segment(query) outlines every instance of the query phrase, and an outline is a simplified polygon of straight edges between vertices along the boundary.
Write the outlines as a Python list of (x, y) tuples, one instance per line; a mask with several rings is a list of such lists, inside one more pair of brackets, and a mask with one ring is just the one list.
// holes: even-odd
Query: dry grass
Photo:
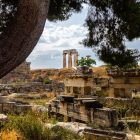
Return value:
[(33, 70), (31, 71), (32, 77), (32, 79), (38, 79), (36, 78), (41, 76), (43, 78), (49, 77), (50, 79), (55, 80), (63, 81), (63, 80), (67, 74), (71, 74), (76, 71), (74, 70), (76, 69), (70, 68), (72, 69), (63, 68), (61, 69), (47, 69)]
[(94, 74), (99, 76), (102, 77), (108, 77), (107, 73), (106, 68), (105, 66), (102, 66), (98, 67), (93, 67), (92, 69)]
[(16, 130), (11, 130), (9, 131), (2, 131), (0, 134), (0, 140), (27, 140), (24, 138), (23, 137), (20, 133), (15, 131)]

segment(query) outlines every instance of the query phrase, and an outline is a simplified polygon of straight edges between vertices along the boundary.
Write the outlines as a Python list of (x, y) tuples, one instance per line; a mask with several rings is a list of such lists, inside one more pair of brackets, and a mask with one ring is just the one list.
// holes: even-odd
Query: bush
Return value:
[(96, 64), (96, 61), (93, 59), (87, 56), (87, 57), (84, 58), (83, 56), (79, 61), (78, 59), (77, 66), (81, 66), (81, 67), (85, 66), (90, 67), (94, 64)]
[(10, 120), (5, 126), (5, 128), (6, 130), (11, 129), (11, 130), (15, 129), (17, 131), (21, 132), (26, 139), (31, 140), (47, 140), (49, 135), (47, 134), (49, 134), (49, 130), (43, 127), (42, 123), (34, 117), (30, 115), (25, 115), (27, 116), (10, 116), (9, 120)]
[(52, 82), (49, 78), (45, 78), (47, 79), (44, 79), (44, 83), (47, 84), (51, 84)]
[(82, 137), (81, 137), (75, 133), (69, 130), (63, 128), (59, 126), (56, 126), (52, 128), (51, 131), (51, 140), (82, 140)]
[(48, 122), (54, 124), (56, 121), (56, 119), (54, 123), (54, 119), (49, 121), (46, 113), (40, 113), (40, 115), (36, 112), (32, 112), (24, 116), (9, 116), (9, 122), (8, 122), (5, 124), (2, 132), (17, 132), (27, 140), (82, 140), (82, 138), (75, 133), (69, 130), (63, 128), (59, 126), (56, 126), (51, 129), (46, 128), (44, 124), (44, 123)]

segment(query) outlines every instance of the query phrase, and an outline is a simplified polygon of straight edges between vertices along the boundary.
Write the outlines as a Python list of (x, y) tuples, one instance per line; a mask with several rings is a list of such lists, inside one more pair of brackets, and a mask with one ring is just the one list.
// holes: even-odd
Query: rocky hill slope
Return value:
[(41, 78), (46, 79), (44, 78), (48, 78), (52, 80), (56, 80), (63, 81), (66, 76), (75, 72), (77, 70), (73, 69), (70, 69), (65, 68), (61, 69), (46, 69), (32, 70), (31, 72), (33, 81), (35, 79)]

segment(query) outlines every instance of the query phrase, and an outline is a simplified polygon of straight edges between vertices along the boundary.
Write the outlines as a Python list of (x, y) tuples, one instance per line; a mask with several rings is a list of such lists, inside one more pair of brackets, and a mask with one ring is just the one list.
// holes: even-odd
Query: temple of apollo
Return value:
[(78, 53), (76, 49), (72, 49), (70, 50), (64, 50), (63, 53), (63, 68), (69, 68), (76, 67), (78, 59)]

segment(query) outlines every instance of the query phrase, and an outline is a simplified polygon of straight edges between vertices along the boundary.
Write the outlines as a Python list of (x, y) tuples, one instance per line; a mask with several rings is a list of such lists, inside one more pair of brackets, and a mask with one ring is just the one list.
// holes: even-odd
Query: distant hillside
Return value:
[[(46, 69), (32, 70), (31, 72), (33, 81), (34, 80), (39, 78), (39, 77), (43, 78), (43, 79), (48, 77), (49, 79), (63, 81), (66, 76), (70, 74), (72, 74), (77, 71), (74, 69), (70, 69), (64, 68), (62, 69)], [(106, 68), (105, 66), (101, 66), (99, 67), (93, 67), (92, 69), (94, 74), (102, 77), (106, 77), (107, 75)]]
[(43, 79), (48, 77), (53, 80), (56, 80), (63, 81), (65, 77), (66, 76), (75, 72), (75, 69), (70, 69), (65, 68), (61, 69), (46, 69), (32, 70), (31, 72), (33, 81), (34, 79), (38, 79), (39, 77), (43, 78)]
[(97, 67), (93, 67), (92, 69), (94, 74), (99, 76), (100, 77), (108, 77), (107, 71), (106, 70), (106, 66), (101, 66)]

